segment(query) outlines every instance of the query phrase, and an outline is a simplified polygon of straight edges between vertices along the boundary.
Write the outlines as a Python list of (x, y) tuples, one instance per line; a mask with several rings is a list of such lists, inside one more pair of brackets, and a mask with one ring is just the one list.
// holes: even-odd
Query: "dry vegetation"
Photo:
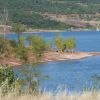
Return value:
[(61, 92), (57, 93), (54, 97), (54, 94), (47, 92), (49, 93), (44, 93), (41, 95), (36, 95), (38, 96), (34, 95), (26, 95), (28, 94), (19, 96), (13, 94), (12, 96), (12, 94), (8, 94), (8, 95), (4, 97), (0, 96), (0, 100), (100, 100), (100, 92), (83, 92), (82, 94), (74, 93), (70, 95), (69, 95), (65, 92)]
[(99, 22), (100, 18), (100, 14), (59, 14), (45, 13), (44, 14), (42, 13), (43, 14), (39, 13), (42, 15), (50, 18), (50, 19), (62, 22), (66, 23), (66, 24), (78, 27), (85, 28), (89, 26), (96, 27), (100, 25), (100, 20)]

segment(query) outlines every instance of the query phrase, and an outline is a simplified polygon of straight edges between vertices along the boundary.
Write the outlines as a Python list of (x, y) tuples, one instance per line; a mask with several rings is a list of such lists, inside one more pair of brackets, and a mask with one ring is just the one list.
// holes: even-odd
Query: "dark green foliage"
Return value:
[(10, 88), (15, 81), (17, 77), (14, 72), (12, 68), (10, 66), (6, 65), (4, 66), (0, 66), (0, 88), (3, 83), (4, 82), (8, 80), (8, 85)]
[[(100, 0), (60, 0), (62, 1), (58, 0), (9, 0), (3, 1), (5, 0), (0, 0), (0, 7), (1, 9), (5, 7), (9, 9), (10, 11), (15, 12), (17, 11), (18, 12), (21, 10), (29, 11), (42, 12), (47, 12), (62, 13), (92, 13), (100, 12), (100, 10), (99, 12), (100, 8), (98, 4), (100, 4)], [(93, 6), (92, 10), (91, 8), (91, 3)], [(85, 6), (86, 5), (88, 6)], [(95, 11), (96, 9), (96, 12)]]
[(55, 29), (56, 28), (65, 29), (66, 28), (67, 30), (68, 26), (66, 24), (52, 20), (51, 20), (48, 18), (46, 18), (39, 14), (31, 12), (25, 11), (27, 12), (23, 11), (22, 12), (21, 11), (17, 12), (13, 13), (13, 14), (10, 19), (12, 19), (12, 22), (16, 23), (20, 23), (29, 26), (27, 27), (36, 28), (41, 28), (39, 29), (43, 28), (43, 29), (47, 28), (51, 28)]

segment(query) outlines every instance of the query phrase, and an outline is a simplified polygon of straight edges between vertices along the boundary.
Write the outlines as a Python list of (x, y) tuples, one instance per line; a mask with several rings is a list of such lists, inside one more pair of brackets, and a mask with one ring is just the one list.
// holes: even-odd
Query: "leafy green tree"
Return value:
[[(22, 86), (21, 88), (26, 88), (27, 89), (23, 92), (34, 93), (38, 92), (38, 83), (40, 78), (38, 77), (40, 77), (40, 73), (35, 70), (37, 65), (39, 65), (39, 62), (41, 58), (42, 57), (44, 52), (46, 48), (46, 43), (42, 37), (38, 36), (30, 36), (32, 37), (28, 37), (27, 41), (29, 42), (28, 48), (27, 46), (26, 48), (24, 43), (26, 39), (24, 37), (20, 37), (20, 43), (18, 44), (18, 48), (16, 50), (17, 55), (21, 60), (22, 62), (23, 60), (23, 66), (26, 68), (23, 68), (21, 73), (24, 77), (25, 75), (25, 77), (21, 79), (20, 84), (21, 82)], [(28, 59), (28, 53), (33, 54), (34, 57), (35, 55), (35, 60), (32, 61), (34, 62), (29, 62)], [(22, 90), (24, 89), (20, 89)]]
[(66, 39), (65, 42), (66, 48), (69, 52), (73, 52), (73, 51), (76, 47), (76, 42), (75, 38), (71, 38), (73, 37)]
[(61, 36), (57, 36), (55, 39), (55, 44), (57, 48), (61, 51), (65, 50), (64, 49), (64, 42)]
[(21, 81), (20, 81), (22, 85), (22, 87), (21, 88), (25, 90), (23, 91), (30, 94), (33, 93), (37, 93), (38, 91), (39, 84), (38, 84), (41, 76), (41, 72), (40, 74), (37, 70), (36, 72), (37, 65), (40, 65), (38, 63), (34, 63), (30, 64), (31, 63), (24, 65), (24, 69), (21, 71), (21, 75), (25, 78), (21, 78)]
[(41, 58), (46, 48), (46, 43), (42, 37), (38, 36), (32, 36), (28, 38), (29, 44), (30, 42), (30, 47), (32, 51), (32, 52), (36, 58), (36, 59)]
[(11, 85), (15, 80), (15, 76), (17, 75), (15, 75), (13, 70), (10, 66), (6, 65), (2, 66), (0, 66), (0, 87), (2, 85), (2, 81), (3, 83), (7, 78), (9, 82), (8, 83), (10, 87)]
[(15, 50), (16, 55), (23, 63), (27, 63), (28, 61), (28, 49), (29, 48), (25, 47), (25, 42), (26, 38), (21, 36), (20, 38), (19, 36), (19, 41), (20, 41), (18, 45), (17, 43), (17, 46)]

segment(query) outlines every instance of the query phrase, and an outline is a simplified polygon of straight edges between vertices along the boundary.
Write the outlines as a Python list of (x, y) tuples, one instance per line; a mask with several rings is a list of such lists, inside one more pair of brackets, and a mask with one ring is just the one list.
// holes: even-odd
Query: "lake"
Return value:
[[(41, 72), (43, 76), (48, 75), (49, 77), (49, 79), (43, 80), (40, 81), (40, 86), (43, 90), (45, 87), (46, 91), (54, 91), (58, 89), (56, 88), (63, 87), (61, 88), (65, 87), (70, 91), (82, 91), (82, 89), (86, 86), (91, 86), (93, 81), (93, 76), (98, 75), (99, 77), (100, 73), (100, 56), (96, 56), (94, 57), (90, 57), (85, 59), (77, 60), (58, 61), (52, 62), (42, 63), (42, 64), (38, 66), (38, 71), (40, 71)], [(100, 31), (88, 31), (82, 32), (84, 31), (80, 31), (78, 32), (62, 32), (58, 33), (54, 32), (44, 32), (34, 33), (24, 34), (25, 37), (30, 36), (36, 34), (34, 35), (39, 35), (43, 37), (47, 40), (54, 40), (55, 36), (58, 34), (65, 38), (68, 37), (75, 37), (77, 42), (77, 45), (76, 50), (79, 51), (84, 51), (82, 52), (88, 51), (93, 52), (100, 52)], [(7, 37), (12, 39), (16, 39), (16, 35), (14, 33), (13, 35), (9, 34)], [(18, 73), (19, 73), (19, 70), (15, 71)]]

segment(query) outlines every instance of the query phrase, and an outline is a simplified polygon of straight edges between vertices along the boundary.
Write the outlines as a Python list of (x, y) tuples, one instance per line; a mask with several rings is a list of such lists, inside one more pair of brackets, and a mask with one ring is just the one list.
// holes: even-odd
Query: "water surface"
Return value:
[[(41, 72), (43, 76), (48, 75), (51, 77), (49, 79), (40, 81), (40, 87), (42, 88), (46, 88), (47, 91), (53, 91), (57, 89), (57, 87), (62, 86), (66, 86), (69, 91), (81, 91), (85, 84), (88, 84), (86, 85), (91, 86), (93, 78), (91, 78), (95, 75), (100, 75), (100, 56), (96, 56), (94, 57), (90, 57), (85, 59), (77, 60), (60, 61), (43, 63), (44, 64), (39, 65), (38, 70), (39, 71)], [(84, 32), (80, 31), (82, 32), (65, 32), (59, 33), (49, 32), (45, 32), (26, 34), (22, 35), (25, 36), (38, 35), (44, 37), (44, 39), (49, 40), (54, 40), (55, 36), (59, 34), (63, 37), (65, 38), (70, 37), (75, 37), (77, 42), (77, 45), (76, 50), (81, 51), (100, 52), (100, 32), (94, 31), (88, 31)], [(10, 35), (12, 34), (6, 36), (9, 38), (16, 39), (16, 35)]]

